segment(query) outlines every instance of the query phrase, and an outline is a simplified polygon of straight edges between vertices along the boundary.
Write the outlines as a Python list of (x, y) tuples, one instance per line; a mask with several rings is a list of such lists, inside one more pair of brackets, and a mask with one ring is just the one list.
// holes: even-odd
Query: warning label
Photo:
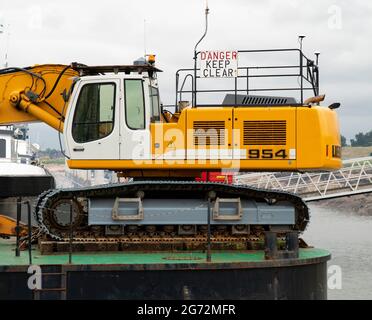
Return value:
[(213, 78), (230, 78), (238, 76), (238, 51), (233, 51), (229, 50), (227, 51), (201, 51), (199, 55), (200, 63), (200, 72), (199, 76), (204, 78), (208, 77)]

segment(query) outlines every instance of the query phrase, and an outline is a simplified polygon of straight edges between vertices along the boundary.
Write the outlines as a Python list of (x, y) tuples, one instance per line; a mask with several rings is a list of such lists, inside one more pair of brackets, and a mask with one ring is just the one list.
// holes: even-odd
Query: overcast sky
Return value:
[[(174, 102), (175, 72), (178, 68), (192, 67), (192, 57), (194, 45), (204, 31), (204, 14), (205, 0), (181, 0), (137, 1), (121, 0), (89, 1), (69, 0), (59, 1), (37, 0), (30, 1), (16, 0), (0, 0), (0, 24), (9, 25), (10, 30), (8, 53), (10, 66), (25, 66), (44, 63), (59, 63), (68, 64), (73, 61), (89, 64), (128, 64), (144, 53), (144, 20), (146, 20), (146, 51), (157, 54), (157, 66), (164, 71), (159, 77), (161, 95), (164, 105)], [(351, 139), (356, 133), (372, 129), (372, 43), (372, 1), (360, 0), (306, 0), (228, 0), (209, 0), (209, 33), (199, 49), (245, 49), (298, 48), (297, 35), (305, 34), (304, 51), (310, 57), (316, 51), (320, 51), (320, 73), (321, 92), (327, 95), (326, 104), (341, 102), (340, 114), (342, 134)], [(57, 147), (57, 133), (41, 124), (32, 126), (32, 138), (43, 147)], [(0, 34), (0, 63), (4, 63), (6, 36)]]

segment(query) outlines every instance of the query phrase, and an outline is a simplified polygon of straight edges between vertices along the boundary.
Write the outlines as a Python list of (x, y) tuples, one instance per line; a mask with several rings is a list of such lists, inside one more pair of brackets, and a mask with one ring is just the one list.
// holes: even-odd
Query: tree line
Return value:
[(38, 152), (38, 156), (41, 158), (47, 157), (51, 159), (55, 159), (62, 158), (64, 157), (60, 150), (53, 149), (49, 148), (45, 149), (47, 150), (42, 150)]
[[(351, 139), (350, 141), (350, 145), (353, 147), (361, 147), (372, 146), (372, 130), (366, 133), (361, 133), (361, 132), (355, 135), (354, 139)], [(347, 146), (347, 140), (342, 134), (341, 136), (341, 142), (342, 146)]]

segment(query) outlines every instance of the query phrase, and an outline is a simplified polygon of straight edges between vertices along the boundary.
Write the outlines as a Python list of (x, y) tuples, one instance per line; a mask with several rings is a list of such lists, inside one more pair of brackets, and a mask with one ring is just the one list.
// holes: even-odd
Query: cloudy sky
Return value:
[[(59, 1), (37, 0), (30, 1), (18, 0), (0, 0), (0, 24), (7, 26), (10, 34), (8, 46), (5, 34), (0, 34), (0, 63), (4, 64), (4, 54), (7, 47), (10, 66), (25, 66), (44, 63), (68, 63), (76, 61), (88, 64), (128, 64), (144, 53), (144, 25), (146, 25), (146, 51), (157, 54), (157, 66), (165, 71), (159, 76), (161, 95), (164, 104), (174, 103), (175, 71), (179, 68), (192, 66), (193, 47), (203, 32), (205, 0), (175, 0), (143, 1), (115, 0), (95, 1), (69, 0)], [(321, 92), (327, 95), (326, 103), (341, 102), (342, 106), (339, 110), (342, 134), (351, 139), (356, 133), (372, 129), (372, 43), (372, 2), (364, 0), (280, 0), (209, 0), (210, 13), (208, 34), (199, 49), (245, 49), (298, 48), (298, 34), (305, 34), (304, 51), (310, 57), (316, 51), (320, 51)], [(31, 126), (33, 139), (44, 147), (57, 147), (57, 133), (41, 124)]]

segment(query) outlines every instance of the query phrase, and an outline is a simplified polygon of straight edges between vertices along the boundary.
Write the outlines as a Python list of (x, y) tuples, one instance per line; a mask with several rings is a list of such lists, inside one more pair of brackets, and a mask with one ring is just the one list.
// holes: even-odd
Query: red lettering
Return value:
[(233, 51), (232, 54), (232, 59), (235, 59), (236, 61), (237, 57), (237, 51)]
[(205, 60), (206, 58), (206, 54), (203, 50), (201, 53), (201, 60)]

